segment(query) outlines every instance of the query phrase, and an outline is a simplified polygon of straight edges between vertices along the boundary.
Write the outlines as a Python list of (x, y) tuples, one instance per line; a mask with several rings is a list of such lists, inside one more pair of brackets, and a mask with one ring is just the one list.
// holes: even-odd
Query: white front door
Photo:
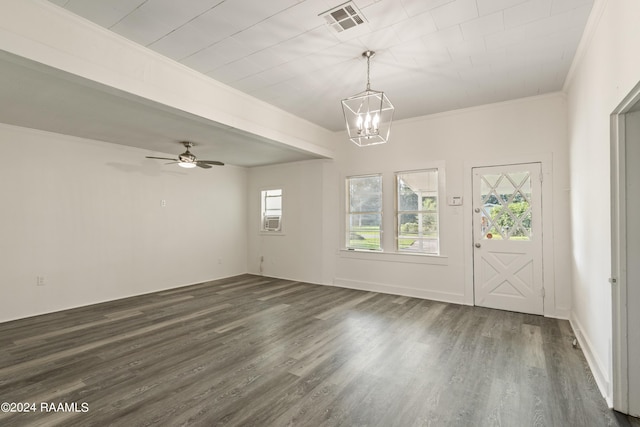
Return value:
[(474, 292), (474, 301), (475, 305), (512, 311), (543, 315), (543, 303), (544, 297), (542, 268), (541, 167), (540, 163), (522, 164), (476, 168), (473, 169)]

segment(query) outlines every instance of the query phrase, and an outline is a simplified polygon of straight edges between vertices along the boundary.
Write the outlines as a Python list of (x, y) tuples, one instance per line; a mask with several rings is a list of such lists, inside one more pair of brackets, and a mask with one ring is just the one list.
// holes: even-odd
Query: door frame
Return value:
[(612, 360), (611, 387), (613, 408), (624, 413), (629, 413), (629, 397), (627, 323), (627, 315), (626, 238), (626, 148), (626, 133), (625, 122), (626, 114), (640, 102), (640, 83), (638, 83), (615, 109), (610, 116), (611, 215), (611, 265), (612, 329), (612, 341), (611, 356)]
[(464, 297), (464, 303), (474, 306), (473, 221), (472, 201), (473, 195), (473, 169), (480, 167), (502, 166), (515, 164), (540, 163), (543, 177), (542, 188), (542, 224), (543, 244), (542, 248), (543, 288), (545, 293), (544, 304), (544, 316), (568, 319), (570, 314), (570, 307), (557, 308), (555, 298), (555, 275), (553, 227), (553, 201), (554, 197), (553, 188), (553, 153), (533, 153), (531, 154), (500, 157), (480, 158), (464, 162), (464, 198), (466, 207), (463, 211), (464, 225), (463, 231), (465, 276)]

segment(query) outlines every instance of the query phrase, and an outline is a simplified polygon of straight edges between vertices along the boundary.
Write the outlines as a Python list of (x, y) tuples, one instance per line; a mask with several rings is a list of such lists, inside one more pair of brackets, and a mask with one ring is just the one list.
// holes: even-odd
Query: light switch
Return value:
[(451, 206), (460, 206), (463, 204), (463, 200), (462, 196), (450, 196), (448, 200), (448, 204)]

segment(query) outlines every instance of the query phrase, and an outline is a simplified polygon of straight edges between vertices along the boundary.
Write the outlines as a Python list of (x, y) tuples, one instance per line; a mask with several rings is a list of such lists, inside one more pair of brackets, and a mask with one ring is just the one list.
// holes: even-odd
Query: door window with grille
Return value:
[(532, 240), (531, 181), (530, 171), (519, 171), (510, 173), (485, 174), (480, 177), (481, 200), (481, 239), (522, 240)]

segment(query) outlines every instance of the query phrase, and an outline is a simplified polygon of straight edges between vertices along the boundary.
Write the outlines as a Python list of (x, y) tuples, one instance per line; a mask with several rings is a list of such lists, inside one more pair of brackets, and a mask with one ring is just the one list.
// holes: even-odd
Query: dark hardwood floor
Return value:
[(599, 392), (581, 351), (572, 347), (572, 331), (567, 321), (502, 311), (245, 275), (232, 278), (0, 324), (0, 402), (36, 403), (25, 412), (0, 412), (0, 426), (147, 426), (214, 425), (247, 426), (639, 426), (638, 422), (609, 410)]

